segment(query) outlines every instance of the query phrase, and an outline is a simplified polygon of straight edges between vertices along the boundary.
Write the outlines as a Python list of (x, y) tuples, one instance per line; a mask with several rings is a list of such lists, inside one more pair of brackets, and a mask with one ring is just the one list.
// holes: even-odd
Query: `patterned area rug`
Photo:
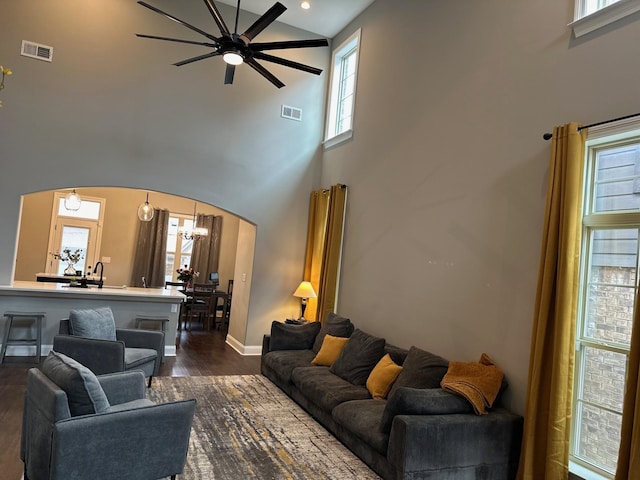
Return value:
[(149, 399), (158, 402), (195, 398), (197, 402), (185, 472), (178, 477), (186, 480), (207, 479), (285, 479), (289, 480), (332, 479), (340, 480), (353, 479), (363, 480), (380, 478), (359, 459), (266, 378), (260, 375), (179, 377), (154, 377), (154, 387), (146, 392)]

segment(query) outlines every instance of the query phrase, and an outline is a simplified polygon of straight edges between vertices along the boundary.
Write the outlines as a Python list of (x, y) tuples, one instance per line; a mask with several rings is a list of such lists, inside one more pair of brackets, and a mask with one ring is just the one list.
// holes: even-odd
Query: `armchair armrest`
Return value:
[(101, 375), (97, 377), (106, 395), (110, 405), (116, 405), (140, 399), (144, 399), (146, 394), (146, 386), (144, 374), (139, 370), (130, 371)]
[(66, 355), (74, 359), (88, 368), (97, 375), (119, 371), (124, 371), (125, 367), (125, 344), (121, 341), (102, 340), (79, 337), (68, 335), (55, 335), (53, 343), (53, 350)]
[(165, 336), (163, 331), (132, 329), (120, 329), (116, 329), (116, 337), (118, 341), (123, 341), (127, 348), (144, 348), (157, 350), (158, 352), (162, 353), (164, 349), (164, 342)]
[[(478, 468), (478, 473), (489, 467), (500, 470), (506, 478), (514, 478), (517, 470), (521, 443), (523, 418), (502, 409), (497, 409), (485, 415), (465, 414), (433, 415), (398, 415), (394, 418), (391, 430), (387, 458), (396, 471), (405, 475), (420, 472), (423, 476), (428, 472), (448, 472), (450, 476), (463, 471), (467, 473)], [(424, 451), (427, 444), (429, 449)]]
[[(74, 478), (99, 478), (103, 480), (130, 478), (160, 478), (181, 473), (185, 463), (193, 417), (196, 403), (194, 399), (114, 412), (76, 417), (57, 423), (54, 428), (51, 465), (57, 466), (50, 479), (60, 479), (69, 478), (69, 473), (74, 472)], [(100, 462), (95, 461), (95, 455), (100, 455)]]

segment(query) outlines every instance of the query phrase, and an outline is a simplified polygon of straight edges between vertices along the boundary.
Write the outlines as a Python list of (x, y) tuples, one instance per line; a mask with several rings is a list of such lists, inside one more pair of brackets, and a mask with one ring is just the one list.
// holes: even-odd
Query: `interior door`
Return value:
[(50, 234), (49, 238), (47, 263), (45, 267), (45, 273), (57, 275), (62, 275), (69, 264), (58, 259), (58, 255), (67, 248), (72, 252), (79, 249), (83, 254), (81, 260), (75, 264), (74, 268), (78, 271), (86, 273), (95, 263), (98, 259), (100, 254), (101, 228), (104, 209), (104, 199), (82, 197), (81, 208), (77, 211), (69, 211), (64, 208), (64, 193), (56, 192), (53, 204)]

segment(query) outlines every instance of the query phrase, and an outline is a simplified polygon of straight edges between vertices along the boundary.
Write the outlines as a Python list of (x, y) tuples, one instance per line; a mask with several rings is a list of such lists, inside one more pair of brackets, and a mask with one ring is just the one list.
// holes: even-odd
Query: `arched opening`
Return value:
[[(89, 265), (99, 260), (104, 264), (105, 283), (114, 286), (131, 285), (139, 219), (137, 213), (138, 206), (145, 201), (148, 191), (150, 203), (156, 208), (165, 209), (182, 218), (192, 218), (195, 201), (197, 213), (222, 217), (218, 274), (220, 288), (226, 290), (230, 280), (234, 280), (232, 315), (229, 326), (229, 333), (234, 339), (234, 330), (239, 335), (244, 333), (246, 328), (250, 289), (247, 280), (252, 278), (251, 272), (255, 247), (255, 225), (223, 209), (189, 198), (161, 192), (119, 187), (85, 187), (74, 189), (82, 197), (103, 200), (103, 211), (99, 227), (99, 237), (90, 258), (83, 265)], [(55, 256), (57, 252), (51, 246), (56, 227), (54, 205), (57, 209), (56, 193), (69, 193), (65, 188), (24, 194), (22, 200), (13, 275), (13, 281), (34, 281), (38, 275), (55, 272), (59, 262)], [(202, 279), (208, 279), (211, 272), (201, 272)], [(180, 251), (175, 261), (180, 263)], [(167, 261), (167, 269), (172, 268)]]

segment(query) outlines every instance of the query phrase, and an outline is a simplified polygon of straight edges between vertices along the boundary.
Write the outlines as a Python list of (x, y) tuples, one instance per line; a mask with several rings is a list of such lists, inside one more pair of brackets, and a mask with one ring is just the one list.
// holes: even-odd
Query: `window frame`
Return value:
[[(189, 261), (186, 266), (190, 267), (193, 254), (193, 242), (191, 250), (188, 254), (182, 253), (182, 245), (185, 240), (181, 236), (179, 232), (180, 227), (185, 225), (185, 222), (193, 222), (193, 217), (186, 214), (174, 213), (170, 213), (168, 218), (169, 226), (172, 218), (178, 219), (178, 229), (176, 235), (176, 250), (169, 250), (167, 245), (165, 249), (165, 265), (168, 265), (168, 257), (170, 254), (174, 255), (173, 267), (170, 272), (165, 271), (165, 281), (170, 281), (174, 282), (177, 281), (177, 269), (183, 267), (182, 258), (188, 255)], [(170, 233), (168, 227), (167, 232), (167, 240)]]
[[(353, 135), (353, 131), (359, 63), (360, 59), (361, 33), (361, 29), (358, 29), (337, 47), (333, 50), (329, 86), (329, 90), (325, 130), (325, 138), (323, 142), (324, 148), (329, 148), (351, 139)], [(352, 54), (355, 54), (355, 67), (351, 111), (351, 122), (350, 127), (339, 133), (336, 133), (335, 129), (338, 122), (338, 106), (344, 99), (341, 94), (341, 85), (344, 80), (342, 73), (343, 60)]]
[(580, 37), (635, 13), (640, 11), (640, 0), (620, 0), (617, 2), (601, 8), (590, 14), (585, 14), (587, 0), (575, 0), (574, 21), (568, 25), (573, 31), (576, 38)]
[[(590, 337), (586, 335), (587, 321), (586, 317), (589, 294), (592, 241), (591, 236), (601, 229), (636, 229), (640, 231), (640, 210), (617, 210), (605, 212), (593, 212), (596, 184), (596, 163), (599, 152), (610, 150), (627, 145), (640, 145), (640, 118), (634, 117), (590, 128), (588, 132), (585, 147), (585, 171), (583, 196), (582, 245), (580, 254), (578, 306), (576, 324), (576, 355), (574, 367), (574, 382), (572, 408), (570, 457), (569, 470), (573, 473), (593, 480), (614, 478), (609, 472), (575, 455), (580, 429), (579, 420), (582, 401), (579, 396), (587, 372), (581, 372), (584, 348), (596, 348), (601, 350), (625, 355), (627, 366), (630, 348), (620, 343)], [(639, 244), (636, 253), (636, 276), (633, 288), (637, 295), (640, 276), (640, 232), (638, 236)], [(604, 405), (597, 408), (610, 409)]]

